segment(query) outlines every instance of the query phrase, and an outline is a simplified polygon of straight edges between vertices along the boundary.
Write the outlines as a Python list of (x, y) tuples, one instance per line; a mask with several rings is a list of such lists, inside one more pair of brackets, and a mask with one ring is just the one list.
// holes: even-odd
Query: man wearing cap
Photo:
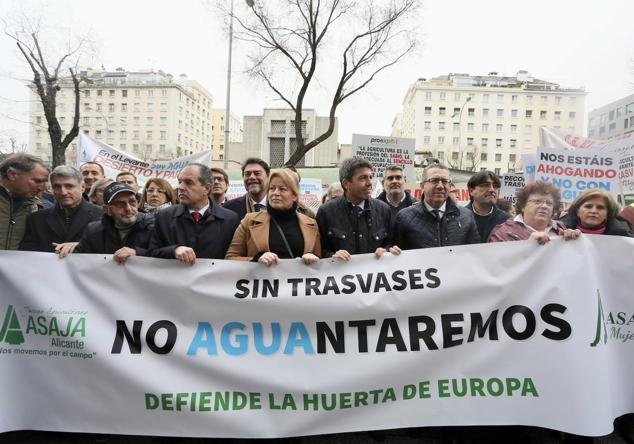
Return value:
[(104, 191), (103, 195), (104, 203), (103, 207), (104, 214), (101, 220), (92, 222), (87, 226), (79, 243), (73, 253), (113, 254), (113, 259), (119, 263), (123, 263), (131, 256), (146, 256), (154, 224), (154, 220), (152, 215), (138, 212), (138, 203), (134, 189), (125, 183), (116, 182), (109, 185)]
[(100, 207), (81, 199), (84, 188), (81, 172), (70, 166), (62, 165), (55, 168), (50, 175), (50, 181), (56, 203), (54, 206), (31, 214), (27, 218), (25, 235), (20, 245), (20, 250), (33, 251), (54, 252), (62, 258), (71, 253), (80, 239), (87, 224), (92, 221), (100, 219), (103, 213)]
[(192, 163), (181, 170), (178, 175), (178, 196), (181, 204), (169, 207), (158, 212), (155, 217), (155, 227), (150, 244), (150, 256), (162, 258), (175, 258), (186, 264), (194, 264), (197, 258), (206, 258), (223, 259), (230, 244), (239, 222), (238, 216), (233, 212), (213, 203), (209, 198), (209, 194), (212, 188), (212, 174), (210, 168), (200, 163)]

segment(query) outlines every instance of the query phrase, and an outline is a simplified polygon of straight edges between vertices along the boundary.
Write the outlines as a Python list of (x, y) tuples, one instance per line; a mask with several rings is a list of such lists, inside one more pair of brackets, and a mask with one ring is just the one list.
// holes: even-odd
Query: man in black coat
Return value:
[(154, 219), (152, 215), (138, 212), (138, 203), (134, 189), (125, 183), (115, 182), (108, 186), (103, 192), (104, 204), (103, 209), (105, 213), (100, 221), (91, 222), (87, 227), (79, 243), (73, 253), (113, 254), (113, 259), (119, 263), (123, 263), (131, 256), (146, 256), (154, 225)]
[(270, 169), (269, 165), (263, 160), (258, 158), (248, 158), (242, 166), (242, 173), (245, 190), (247, 191), (245, 195), (228, 201), (222, 206), (238, 214), (238, 220), (241, 221), (247, 213), (254, 212), (258, 212), (266, 208), (266, 191)]
[(405, 190), (406, 178), (403, 166), (398, 164), (394, 164), (386, 166), (382, 181), (383, 190), (377, 198), (389, 205), (392, 212), (393, 218), (401, 210), (410, 206), (417, 202), (417, 199), (413, 197), (410, 193)]
[(194, 264), (197, 258), (208, 258), (223, 259), (232, 239), (239, 222), (238, 216), (233, 212), (213, 203), (208, 196), (212, 187), (212, 176), (211, 171), (207, 166), (197, 163), (192, 163), (180, 171), (178, 177), (178, 196), (181, 203), (159, 211), (155, 216), (155, 229), (150, 242), (149, 255), (154, 257), (165, 258), (175, 258), (184, 263)]
[(496, 203), (501, 185), (499, 177), (494, 173), (490, 171), (481, 171), (471, 176), (467, 184), (470, 196), (470, 203), (465, 207), (473, 212), (475, 221), (478, 228), (479, 235), (482, 242), (487, 242), (492, 229), (496, 226), (503, 223), (512, 216), (509, 213), (497, 207)]
[(342, 186), (345, 191), (343, 196), (330, 200), (319, 208), (316, 218), (319, 227), (323, 257), (336, 257), (342, 260), (347, 261), (351, 259), (351, 255), (369, 253), (374, 253), (378, 258), (388, 250), (394, 254), (400, 254), (400, 249), (391, 242), (391, 231), (392, 215), (388, 205), (381, 201), (371, 198), (373, 174), (372, 166), (367, 160), (360, 158), (350, 158), (342, 162), (339, 173)]
[(394, 242), (400, 246), (403, 250), (479, 243), (480, 239), (472, 211), (459, 207), (449, 196), (449, 187), (451, 180), (447, 167), (440, 164), (433, 164), (426, 168), (423, 175), (423, 200), (419, 203), (404, 209), (398, 213), (394, 226)]
[(71, 253), (78, 243), (88, 223), (100, 219), (102, 215), (102, 208), (81, 199), (84, 188), (82, 177), (80, 172), (71, 166), (63, 165), (55, 168), (50, 175), (50, 181), (56, 203), (53, 207), (41, 210), (31, 214), (27, 219), (27, 224), (25, 234), (20, 245), (20, 250), (50, 252), (54, 252), (63, 258)]

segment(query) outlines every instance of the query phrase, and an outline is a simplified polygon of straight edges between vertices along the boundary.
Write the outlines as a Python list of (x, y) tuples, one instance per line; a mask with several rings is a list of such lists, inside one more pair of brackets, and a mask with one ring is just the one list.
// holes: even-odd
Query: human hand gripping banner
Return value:
[(419, 426), (519, 424), (545, 427), (583, 435), (609, 434), (614, 418), (634, 410), (634, 305), (634, 239), (587, 235), (573, 242), (555, 239), (543, 247), (528, 241), (406, 251), (399, 256), (354, 256), (348, 264), (324, 259), (309, 267), (290, 259), (270, 268), (245, 262), (200, 260), (192, 267), (170, 260), (133, 257), (122, 267), (109, 256), (75, 254), (61, 261), (54, 254), (0, 251), (0, 403), (5, 407), (0, 418), (0, 432), (20, 429), (171, 436), (265, 438)]

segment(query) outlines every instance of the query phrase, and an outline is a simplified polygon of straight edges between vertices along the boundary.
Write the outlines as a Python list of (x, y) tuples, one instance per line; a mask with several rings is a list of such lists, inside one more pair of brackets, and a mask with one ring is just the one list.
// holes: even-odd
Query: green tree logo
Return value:
[(604, 311), (602, 305), (602, 301), (600, 295), (599, 289), (597, 289), (598, 305), (597, 314), (596, 333), (594, 341), (589, 345), (592, 347), (596, 347), (601, 341), (603, 336), (603, 344), (607, 343), (607, 333), (606, 329)]
[(4, 342), (13, 345), (19, 345), (25, 342), (24, 336), (19, 323), (17, 315), (12, 305), (9, 305), (0, 329), (0, 342)]

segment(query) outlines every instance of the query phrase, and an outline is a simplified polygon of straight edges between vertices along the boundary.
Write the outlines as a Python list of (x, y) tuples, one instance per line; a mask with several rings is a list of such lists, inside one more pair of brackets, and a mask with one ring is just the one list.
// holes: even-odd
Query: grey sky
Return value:
[[(421, 13), (420, 30), (422, 45), (418, 52), (378, 78), (369, 88), (353, 97), (339, 108), (339, 141), (350, 144), (352, 133), (389, 134), (394, 116), (399, 111), (407, 87), (419, 77), (431, 77), (452, 72), (485, 74), (491, 71), (511, 75), (524, 68), (537, 77), (569, 87), (585, 87), (587, 91), (586, 112), (634, 92), (634, 27), (630, 24), (634, 13), (634, 0), (534, 0), (528, 3), (503, 0), (426, 0)], [(214, 107), (224, 108), (226, 81), (227, 42), (220, 20), (203, 2), (195, 0), (180, 1), (112, 0), (106, 3), (89, 0), (57, 0), (53, 2), (31, 1), (32, 6), (48, 5), (56, 11), (70, 11), (69, 23), (75, 28), (90, 28), (101, 47), (100, 57), (94, 67), (137, 69), (155, 68), (176, 75), (184, 73), (202, 84), (214, 95)], [(21, 141), (28, 142), (27, 126), (9, 118), (28, 121), (27, 88), (13, 77), (26, 78), (29, 73), (13, 42), (0, 34), (0, 138), (15, 131)], [(266, 87), (253, 84), (241, 72), (243, 52), (238, 44), (234, 56), (234, 74), (232, 88), (232, 110), (241, 115), (260, 114), (263, 107), (282, 107), (281, 103)], [(22, 1), (0, 0), (0, 16), (5, 17)], [(328, 102), (321, 100), (305, 104), (310, 108), (316, 108), (320, 116), (328, 113)]]

